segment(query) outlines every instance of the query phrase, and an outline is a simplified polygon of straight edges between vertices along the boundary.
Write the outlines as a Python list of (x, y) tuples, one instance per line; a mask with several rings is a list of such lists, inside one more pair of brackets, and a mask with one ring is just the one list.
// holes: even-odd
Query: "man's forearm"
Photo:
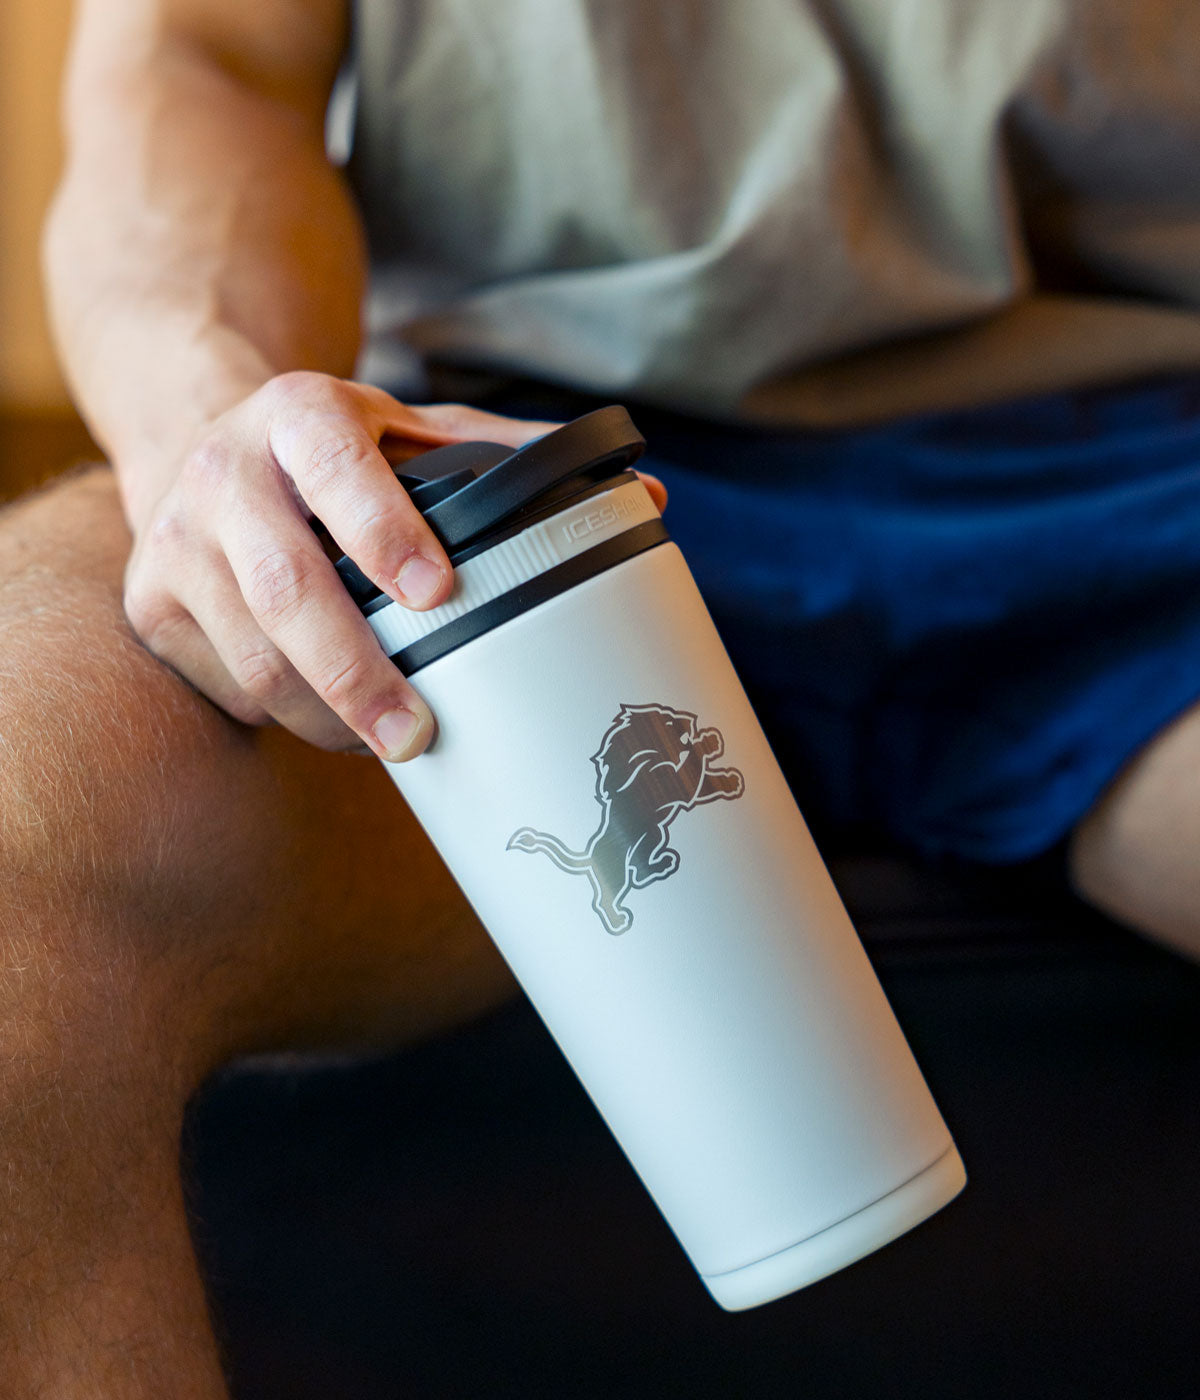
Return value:
[(437, 607), (454, 586), (446, 551), (394, 476), (380, 443), (404, 453), (481, 437), (520, 446), (548, 425), (502, 418), (458, 405), (408, 406), (375, 387), (348, 382), (358, 347), (365, 258), (358, 214), (324, 152), (324, 112), (344, 43), (349, 0), (78, 0), (80, 19), (68, 88), (69, 163), (46, 243), (52, 299), (65, 362), (87, 419), (114, 462), (133, 536), (122, 591), (126, 619), (140, 642), (234, 719), (253, 726), (275, 721), (311, 742), (336, 749), (364, 745), (384, 760), (401, 762), (424, 749), (435, 727), (429, 707), (389, 660), (345, 592), (307, 521), (316, 513), (339, 544), (394, 602), (416, 609)]
[(129, 56), (102, 49), (77, 54), (67, 96), (68, 165), (47, 231), (46, 256), (53, 314), (64, 363), (82, 411), (116, 466), (127, 508), (136, 522), (162, 493), (191, 441), (206, 424), (276, 373), (301, 367), (348, 375), (358, 348), (364, 260), (359, 220), (339, 174), (324, 159), (320, 101), (260, 85), (228, 69), (202, 45), (165, 39)]

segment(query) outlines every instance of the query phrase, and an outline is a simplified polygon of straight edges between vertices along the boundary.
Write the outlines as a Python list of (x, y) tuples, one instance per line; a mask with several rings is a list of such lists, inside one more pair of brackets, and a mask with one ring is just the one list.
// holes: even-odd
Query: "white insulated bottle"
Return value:
[(442, 608), (415, 614), (386, 599), (343, 558), (338, 567), (385, 650), (409, 675), (437, 717), (437, 738), (421, 757), (388, 768), (716, 1299), (726, 1309), (750, 1308), (810, 1283), (884, 1244), (946, 1204), (966, 1183), (962, 1163), (812, 841), (677, 546), (670, 542), (648, 493), (628, 467), (645, 445), (620, 407), (580, 418), (517, 452), (486, 443), (438, 450), (404, 467), (440, 473), (426, 483), (402, 477), (456, 564), (456, 591)]

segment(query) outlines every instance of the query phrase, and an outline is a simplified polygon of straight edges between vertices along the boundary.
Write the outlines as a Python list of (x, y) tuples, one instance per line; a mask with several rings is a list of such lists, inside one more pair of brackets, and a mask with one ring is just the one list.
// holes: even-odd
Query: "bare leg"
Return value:
[(1071, 877), (1080, 894), (1103, 911), (1192, 958), (1200, 961), (1200, 706), (1184, 714), (1137, 755), (1073, 834), (1070, 852)]
[(128, 541), (109, 474), (97, 470), (0, 513), (0, 1369), (5, 1397), (212, 1400), (226, 1394), (187, 1231), (176, 1163), (184, 1102), (211, 1069), (237, 1053), (270, 1047), (403, 1039), (432, 1031), (494, 1004), (512, 988), (508, 974), (379, 766), (369, 759), (321, 754), (277, 730), (251, 732), (233, 724), (139, 648), (124, 623), (118, 592)]

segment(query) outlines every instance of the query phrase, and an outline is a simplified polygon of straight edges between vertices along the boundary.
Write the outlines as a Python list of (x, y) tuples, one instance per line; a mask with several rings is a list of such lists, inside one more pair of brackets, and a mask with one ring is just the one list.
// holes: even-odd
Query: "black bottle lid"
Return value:
[[(584, 414), (518, 449), (489, 442), (465, 442), (431, 450), (395, 468), (398, 479), (455, 564), (497, 533), (518, 526), (523, 518), (629, 469), (645, 450), (645, 441), (622, 406), (614, 405)], [(381, 592), (333, 543), (323, 526), (313, 523), (351, 596), (362, 608)]]

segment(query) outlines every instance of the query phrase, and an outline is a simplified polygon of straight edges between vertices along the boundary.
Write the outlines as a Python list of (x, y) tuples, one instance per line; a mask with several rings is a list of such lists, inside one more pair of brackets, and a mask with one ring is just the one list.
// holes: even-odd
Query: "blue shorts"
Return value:
[[(1200, 377), (1068, 394), (853, 431), (760, 431), (714, 425), (630, 406), (650, 445), (644, 466), (664, 478), (671, 496), (665, 522), (686, 556), (805, 813), (822, 829), (868, 831), (925, 857), (1003, 863), (1035, 858), (1060, 842), (1139, 747), (1200, 697)], [(594, 405), (571, 396), (508, 399), (502, 407), (564, 418)]]

